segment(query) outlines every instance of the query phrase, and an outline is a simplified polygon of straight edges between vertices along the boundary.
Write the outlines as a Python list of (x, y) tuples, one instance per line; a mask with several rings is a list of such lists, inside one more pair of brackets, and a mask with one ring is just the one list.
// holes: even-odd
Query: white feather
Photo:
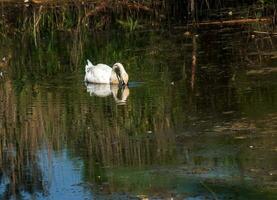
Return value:
[(110, 79), (112, 71), (112, 68), (107, 65), (103, 64), (98, 64), (94, 66), (89, 60), (87, 60), (88, 64), (86, 66), (86, 70), (85, 81), (93, 83), (103, 83), (107, 84), (110, 83)]
[(87, 58), (87, 65), (85, 67), (85, 72), (88, 72), (89, 69), (94, 67), (94, 66)]

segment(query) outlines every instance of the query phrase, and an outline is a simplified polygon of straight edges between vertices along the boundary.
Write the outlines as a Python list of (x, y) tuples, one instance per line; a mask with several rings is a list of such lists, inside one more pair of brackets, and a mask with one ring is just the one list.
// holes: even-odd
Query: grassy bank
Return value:
[(14, 1), (3, 1), (0, 5), (2, 18), (0, 21), (1, 32), (14, 28), (12, 31), (19, 31), (31, 29), (35, 32), (44, 31), (55, 29), (67, 30), (85, 27), (94, 30), (99, 30), (108, 29), (112, 27), (116, 27), (132, 31), (144, 27), (159, 27), (171, 26), (175, 24), (187, 25), (193, 22), (197, 23), (205, 21), (220, 21), (251, 18), (258, 19), (262, 17), (269, 17), (270, 21), (276, 24), (276, 4), (275, 0), (241, 1), (227, 1), (223, 2), (219, 0), (195, 1), (196, 0), (186, 1), (177, 0), (173, 2), (168, 0), (158, 0), (132, 1), (128, 0), (122, 1), (113, 1), (109, 0), (99, 1), (63, 1), (41, 0), (26, 0), (25, 2), (17, 3)]

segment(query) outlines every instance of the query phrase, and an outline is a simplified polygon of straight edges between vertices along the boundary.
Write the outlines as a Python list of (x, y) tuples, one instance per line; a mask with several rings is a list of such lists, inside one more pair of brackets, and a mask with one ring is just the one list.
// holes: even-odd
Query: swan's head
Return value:
[(129, 78), (129, 77), (122, 64), (120, 63), (115, 63), (113, 66), (113, 70), (116, 74), (118, 81), (120, 85), (127, 85)]

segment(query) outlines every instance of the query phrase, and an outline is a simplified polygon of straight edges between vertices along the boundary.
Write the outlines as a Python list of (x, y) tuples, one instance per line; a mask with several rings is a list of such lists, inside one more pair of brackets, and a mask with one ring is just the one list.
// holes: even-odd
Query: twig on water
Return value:
[(213, 190), (207, 186), (204, 182), (200, 181), (200, 184), (206, 189), (210, 192), (214, 200), (218, 200), (218, 198), (215, 192), (211, 191)]

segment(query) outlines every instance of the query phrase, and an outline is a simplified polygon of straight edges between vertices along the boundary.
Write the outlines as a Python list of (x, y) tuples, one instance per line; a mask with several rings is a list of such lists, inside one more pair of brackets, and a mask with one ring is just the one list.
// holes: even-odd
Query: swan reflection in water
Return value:
[(130, 93), (128, 86), (124, 86), (105, 84), (98, 84), (86, 83), (87, 91), (91, 96), (106, 97), (112, 95), (117, 105), (125, 105), (127, 101), (127, 99)]

